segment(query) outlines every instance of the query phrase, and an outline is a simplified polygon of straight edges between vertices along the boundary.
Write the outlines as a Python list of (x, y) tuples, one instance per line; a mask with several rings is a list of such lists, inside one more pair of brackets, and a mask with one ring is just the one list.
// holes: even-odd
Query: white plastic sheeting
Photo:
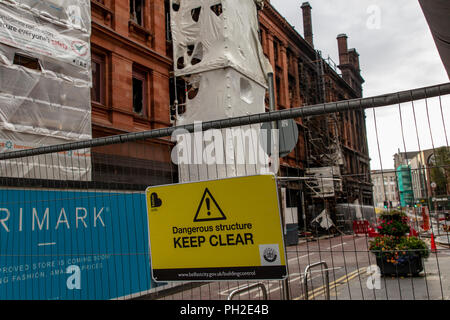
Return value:
[[(256, 5), (262, 1), (246, 0), (171, 0), (171, 24), (174, 53), (175, 76), (184, 78), (187, 84), (185, 112), (177, 116), (176, 125), (183, 125), (265, 112), (265, 97), (267, 85), (267, 74), (271, 67), (263, 53), (258, 34), (259, 29)], [(181, 182), (266, 173), (271, 171), (260, 141), (260, 124), (216, 132), (221, 140), (219, 144), (209, 141), (204, 141), (191, 152), (194, 154), (203, 150), (213, 150), (212, 154), (218, 151), (213, 147), (220, 147), (225, 163), (221, 163), (222, 157), (216, 157), (219, 163), (205, 164), (207, 156), (203, 157), (203, 163), (179, 164), (179, 174)], [(239, 143), (244, 139), (244, 144)]]
[(42, 1), (32, 0), (6, 0), (16, 8), (21, 8), (25, 10), (50, 21), (57, 26), (58, 24), (68, 26), (74, 29), (80, 29), (85, 34), (89, 34), (91, 27), (91, 21), (90, 0), (46, 0)]
[[(91, 80), (90, 67), (90, 33), (81, 29), (75, 29), (71, 25), (57, 24), (43, 16), (36, 16), (33, 12), (21, 9), (8, 4), (8, 2), (0, 2), (0, 43), (8, 46), (1, 45), (0, 54), (4, 64), (12, 64), (12, 60), (17, 52), (17, 49), (40, 60), (42, 69), (54, 72), (66, 77), (87, 81)], [(90, 6), (89, 2), (81, 1), (80, 6)], [(78, 0), (72, 0), (73, 3), (78, 3)], [(47, 1), (40, 1), (44, 3)]]
[(179, 76), (202, 72), (227, 67), (231, 67), (264, 86), (266, 85), (267, 63), (259, 39), (259, 31), (256, 5), (253, 0), (172, 0), (171, 13), (171, 26), (174, 49), (175, 73)]
[[(0, 152), (5, 152), (88, 139), (92, 138), (90, 89), (91, 85), (90, 21), (90, 0), (48, 0), (42, 1), (28, 0), (12, 1), (0, 1)], [(72, 180), (90, 179), (91, 169), (89, 149), (76, 152), (77, 159), (72, 159), (75, 153), (61, 153), (50, 158), (42, 156), (25, 159), (21, 164), (19, 160), (7, 162), (10, 166), (0, 168), (2, 176)], [(33, 62), (33, 67), (19, 61), (24, 59)]]
[[(177, 125), (189, 124), (199, 121), (208, 121), (260, 113), (264, 112), (264, 100), (266, 89), (258, 83), (249, 79), (232, 68), (223, 68), (194, 75), (187, 79), (193, 88), (198, 89), (197, 95), (190, 100), (188, 92), (186, 107), (186, 112), (178, 117)], [(261, 125), (235, 127), (231, 130), (221, 130), (220, 135), (215, 133), (218, 142), (210, 142), (204, 139), (202, 143), (195, 144), (193, 138), (192, 145), (193, 154), (204, 151), (212, 147), (214, 149), (211, 153), (216, 155), (212, 164), (207, 165), (207, 156), (202, 157), (202, 161), (189, 164), (179, 165), (181, 182), (193, 181), (269, 173), (267, 157), (263, 149), (264, 144), (260, 140), (261, 136), (260, 129)], [(219, 155), (223, 152), (223, 160)]]
[(313, 193), (312, 196), (313, 198), (334, 197), (336, 192), (337, 191), (341, 191), (342, 184), (340, 180), (340, 169), (337, 165), (333, 167), (307, 168), (306, 173), (311, 179), (306, 182), (307, 185)]
[(232, 68), (224, 68), (216, 70), (203, 72), (186, 78), (188, 82), (192, 86), (192, 90), (199, 89), (195, 97), (189, 98), (189, 92), (186, 103), (186, 112), (178, 116), (178, 122), (181, 124), (193, 123), (195, 121), (207, 121), (247, 115), (264, 112), (264, 101), (266, 89), (257, 82), (253, 81)]

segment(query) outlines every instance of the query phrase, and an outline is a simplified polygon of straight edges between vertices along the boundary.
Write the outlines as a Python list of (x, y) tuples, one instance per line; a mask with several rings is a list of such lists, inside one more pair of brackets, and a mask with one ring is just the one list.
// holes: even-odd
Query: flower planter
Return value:
[[(408, 224), (408, 219), (405, 213), (397, 211), (393, 211), (383, 214), (380, 218), (380, 224), (378, 228), (380, 235), (372, 239), (370, 242), (369, 250), (375, 254), (378, 267), (379, 267), (381, 275), (388, 276), (416, 276), (424, 270), (423, 260), (429, 257), (430, 250), (425, 242), (421, 239), (415, 236)], [(412, 233), (408, 237), (406, 233)]]
[(389, 262), (387, 258), (376, 257), (377, 264), (380, 269), (381, 275), (398, 276), (408, 276), (410, 275), (414, 276), (418, 276), (421, 271), (423, 271), (423, 263), (422, 259), (419, 255), (409, 254), (411, 255), (406, 254), (399, 257), (398, 259), (398, 263)]

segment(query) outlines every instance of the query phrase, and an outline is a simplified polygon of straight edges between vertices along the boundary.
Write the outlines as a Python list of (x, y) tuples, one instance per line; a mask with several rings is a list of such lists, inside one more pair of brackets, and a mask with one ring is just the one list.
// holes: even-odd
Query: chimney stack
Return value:
[(305, 40), (313, 47), (314, 47), (313, 41), (312, 22), (312, 17), (311, 10), (312, 8), (309, 2), (304, 2), (301, 7), (303, 15), (304, 35)]
[(355, 69), (355, 70), (359, 72), (360, 70), (359, 55), (355, 48), (351, 48), (353, 49), (349, 49), (349, 61), (353, 66)]
[(359, 59), (359, 55), (355, 49), (348, 49), (348, 45), (347, 40), (348, 38), (346, 34), (339, 34), (337, 37), (338, 44), (339, 58), (339, 64), (338, 68), (342, 71), (342, 77), (355, 91), (358, 95), (358, 97), (362, 97), (362, 86), (365, 81), (362, 77), (361, 74)]
[(346, 34), (339, 34), (337, 37), (338, 42), (339, 60), (339, 64), (342, 65), (347, 65), (349, 62), (349, 56), (348, 49), (347, 38), (348, 38)]

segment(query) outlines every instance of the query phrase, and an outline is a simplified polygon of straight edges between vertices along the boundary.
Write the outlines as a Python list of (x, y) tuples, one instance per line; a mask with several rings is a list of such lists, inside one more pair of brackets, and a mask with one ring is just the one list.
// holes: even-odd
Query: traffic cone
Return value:
[(434, 235), (435, 234), (431, 233), (431, 252), (433, 253), (437, 253), (437, 248), (435, 242)]

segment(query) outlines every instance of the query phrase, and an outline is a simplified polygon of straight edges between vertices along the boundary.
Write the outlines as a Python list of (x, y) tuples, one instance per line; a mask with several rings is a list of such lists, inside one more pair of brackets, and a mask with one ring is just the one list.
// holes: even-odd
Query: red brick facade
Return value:
[[(130, 19), (129, 1), (107, 0), (92, 0), (92, 52), (102, 57), (105, 65), (104, 79), (105, 97), (103, 104), (93, 103), (93, 121), (95, 136), (102, 132), (113, 133), (148, 130), (156, 128), (170, 126), (168, 109), (169, 101), (169, 74), (172, 69), (172, 60), (166, 54), (166, 26), (164, 0), (144, 1), (144, 19), (142, 27)], [(146, 76), (145, 89), (148, 94), (142, 115), (133, 112), (132, 85), (133, 69), (138, 69)]]
[[(164, 0), (143, 1), (142, 15), (143, 19), (140, 24), (135, 22), (130, 13), (130, 4), (132, 0), (92, 0), (92, 36), (91, 40), (93, 60), (99, 63), (101, 71), (98, 82), (94, 86), (100, 86), (99, 93), (102, 97), (92, 102), (92, 122), (94, 138), (130, 132), (141, 131), (170, 126), (169, 109), (169, 75), (172, 68), (172, 59), (166, 55), (166, 18)], [(169, 142), (160, 140), (155, 143), (141, 143), (139, 147), (141, 151), (135, 155), (152, 161), (170, 163)], [(133, 82), (135, 77), (141, 77), (144, 96), (142, 109), (139, 113), (133, 110)], [(106, 148), (102, 152), (106, 154), (113, 153), (126, 155), (129, 151), (116, 148), (112, 151)]]

